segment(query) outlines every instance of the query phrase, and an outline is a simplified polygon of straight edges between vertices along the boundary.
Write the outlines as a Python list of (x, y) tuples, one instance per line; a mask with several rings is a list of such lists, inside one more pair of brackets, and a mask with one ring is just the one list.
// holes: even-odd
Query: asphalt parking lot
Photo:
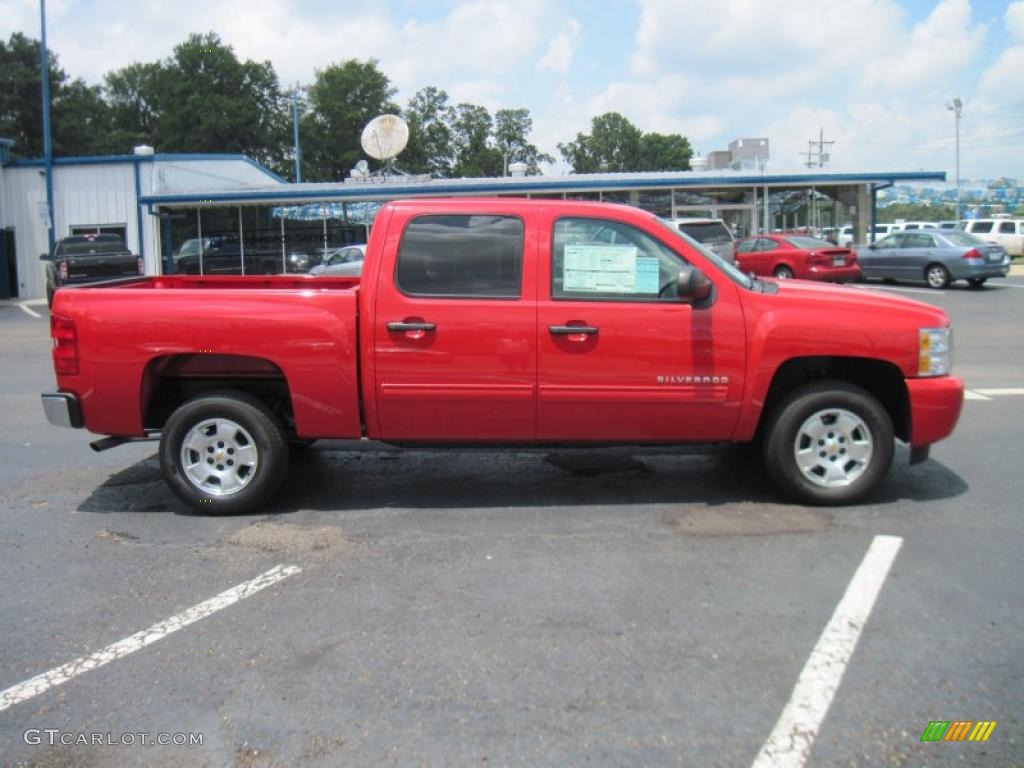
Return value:
[[(801, 765), (811, 737), (808, 765), (1021, 765), (1024, 616), (1021, 500), (1024, 496), (1024, 278), (1016, 277), (977, 290), (880, 287), (946, 308), (955, 328), (955, 369), (970, 389), (958, 430), (922, 465), (907, 467), (905, 449), (873, 503), (826, 511), (783, 504), (753, 457), (723, 446), (652, 451), (605, 450), (582, 453), (396, 452), (377, 445), (354, 452), (323, 443), (296, 460), (285, 489), (268, 514), (220, 518), (193, 515), (162, 485), (152, 443), (93, 454), (86, 435), (46, 424), (37, 394), (52, 387), (47, 320), (10, 303), (0, 306), (0, 616), (4, 616), (0, 676), (0, 763), (15, 765), (711, 765)], [(988, 742), (921, 742), (922, 731), (933, 721), (997, 721)], [(143, 735), (201, 735), (202, 744), (142, 745)], [(785, 715), (818, 710), (827, 702), (810, 735)], [(865, 599), (860, 574), (875, 576), (874, 593)], [(886, 563), (870, 560), (879, 547), (889, 549)]]

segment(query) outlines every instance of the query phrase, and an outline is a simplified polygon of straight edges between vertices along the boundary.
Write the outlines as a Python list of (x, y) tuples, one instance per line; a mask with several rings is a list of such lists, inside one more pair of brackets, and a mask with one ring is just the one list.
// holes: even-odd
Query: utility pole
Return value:
[(50, 112), (49, 68), (46, 32), (45, 0), (40, 0), (41, 33), (41, 59), (40, 63), (44, 153), (44, 166), (47, 210), (46, 221), (48, 236), (49, 254), (53, 255), (55, 244), (55, 230), (53, 196), (52, 147), (51, 139)]
[(962, 100), (958, 97), (954, 97), (951, 101), (947, 102), (946, 106), (948, 110), (953, 111), (955, 116), (955, 173), (956, 195), (956, 222), (959, 223), (961, 219), (961, 197), (960, 164), (959, 131), (963, 105)]
[(830, 154), (826, 151), (826, 147), (830, 148), (835, 142), (833, 141), (824, 141), (823, 127), (819, 129), (819, 139), (816, 141), (812, 139), (808, 140), (808, 151), (799, 153), (807, 157), (805, 164), (807, 168), (817, 167), (822, 168), (830, 158)]
[(296, 82), (291, 94), (293, 123), (294, 154), (295, 170), (295, 179), (296, 183), (302, 183), (301, 168), (301, 155), (299, 137), (298, 95), (300, 84)]

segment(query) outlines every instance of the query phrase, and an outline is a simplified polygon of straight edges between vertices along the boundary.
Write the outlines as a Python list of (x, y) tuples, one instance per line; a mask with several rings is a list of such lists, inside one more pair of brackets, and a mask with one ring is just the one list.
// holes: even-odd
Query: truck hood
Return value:
[(921, 327), (940, 327), (949, 323), (948, 315), (941, 309), (929, 304), (858, 285), (845, 284), (839, 285), (800, 280), (778, 280), (779, 296), (789, 301), (805, 301), (810, 304), (822, 304), (834, 311), (871, 313), (867, 318), (874, 316), (880, 320), (887, 313), (897, 313), (904, 317), (916, 316)]

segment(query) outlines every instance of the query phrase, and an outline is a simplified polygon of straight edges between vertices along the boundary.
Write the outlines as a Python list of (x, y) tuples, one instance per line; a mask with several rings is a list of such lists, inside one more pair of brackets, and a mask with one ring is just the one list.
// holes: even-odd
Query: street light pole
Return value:
[(298, 91), (300, 86), (297, 82), (292, 91), (293, 132), (295, 164), (295, 177), (296, 183), (302, 183), (301, 168), (301, 155), (299, 139), (298, 98)]
[(55, 243), (52, 167), (52, 149), (50, 119), (50, 98), (48, 53), (46, 39), (46, 27), (45, 0), (40, 0), (41, 34), (41, 59), (40, 63), (42, 111), (44, 154), (44, 165), (46, 196), (46, 220), (48, 236), (48, 253), (52, 255), (54, 251)]
[(951, 101), (947, 102), (946, 106), (948, 110), (953, 111), (955, 116), (955, 173), (956, 195), (956, 221), (958, 225), (961, 220), (961, 193), (960, 170), (960, 123), (963, 105), (962, 100), (958, 97), (954, 97)]

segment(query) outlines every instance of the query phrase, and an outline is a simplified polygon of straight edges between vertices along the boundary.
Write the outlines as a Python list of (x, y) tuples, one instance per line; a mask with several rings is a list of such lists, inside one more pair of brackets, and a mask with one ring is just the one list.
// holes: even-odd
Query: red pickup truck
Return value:
[(210, 512), (243, 511), (267, 502), (286, 474), (291, 444), (321, 438), (386, 441), (395, 444), (494, 445), (511, 447), (759, 441), (771, 475), (786, 495), (807, 503), (842, 504), (865, 497), (889, 470), (896, 438), (910, 445), (912, 462), (926, 460), (929, 446), (952, 433), (964, 399), (962, 381), (949, 375), (951, 338), (948, 316), (936, 307), (863, 289), (750, 278), (662, 220), (638, 209), (609, 204), (504, 198), (401, 201), (382, 206), (371, 233), (362, 278), (149, 276), (57, 292), (51, 322), (58, 392), (42, 395), (49, 421), (110, 436), (93, 444), (96, 449), (160, 435), (160, 461), (168, 484), (184, 501)]

